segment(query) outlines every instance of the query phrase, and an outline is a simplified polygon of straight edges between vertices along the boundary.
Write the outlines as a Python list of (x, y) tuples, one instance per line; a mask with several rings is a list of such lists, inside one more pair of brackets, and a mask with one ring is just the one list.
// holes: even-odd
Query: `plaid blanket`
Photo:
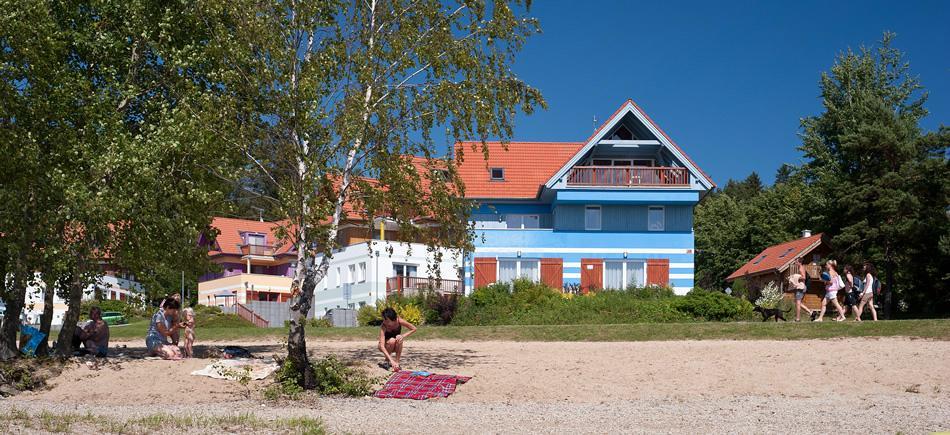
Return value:
[(437, 397), (447, 397), (455, 391), (456, 385), (467, 382), (471, 377), (451, 375), (429, 374), (422, 372), (401, 371), (393, 374), (381, 390), (377, 391), (374, 396), (378, 398), (395, 398), (421, 400)]

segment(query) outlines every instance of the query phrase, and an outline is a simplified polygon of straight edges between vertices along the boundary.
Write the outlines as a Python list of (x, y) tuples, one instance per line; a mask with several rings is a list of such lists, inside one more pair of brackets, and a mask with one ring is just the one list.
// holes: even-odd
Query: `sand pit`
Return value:
[[(212, 413), (252, 412), (264, 416), (320, 416), (332, 431), (364, 433), (395, 432), (399, 433), (638, 432), (826, 432), (917, 433), (950, 428), (950, 342), (898, 338), (789, 341), (696, 341), (585, 343), (408, 341), (403, 368), (475, 376), (448, 399), (423, 402), (370, 399), (320, 399), (308, 405), (263, 403), (258, 399), (245, 400), (241, 388), (234, 382), (187, 375), (210, 362), (207, 358), (181, 361), (118, 360), (96, 367), (81, 363), (53, 381), (51, 390), (24, 394), (0, 402), (0, 406), (106, 413), (120, 417), (139, 416), (158, 411)], [(387, 373), (376, 365), (383, 360), (371, 342), (333, 341), (312, 344), (316, 356), (332, 353), (351, 360), (359, 360), (375, 376)], [(259, 343), (245, 343), (262, 356), (279, 348)]]

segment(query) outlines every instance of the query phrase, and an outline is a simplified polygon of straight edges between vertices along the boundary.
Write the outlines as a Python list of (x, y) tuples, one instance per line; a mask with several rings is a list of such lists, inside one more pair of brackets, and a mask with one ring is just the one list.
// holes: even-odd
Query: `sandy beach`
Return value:
[[(320, 398), (307, 403), (265, 402), (258, 395), (246, 400), (236, 382), (188, 375), (213, 361), (205, 358), (175, 361), (112, 358), (107, 361), (82, 360), (52, 381), (49, 389), (0, 400), (0, 407), (34, 410), (90, 412), (122, 419), (162, 412), (207, 414), (252, 413), (264, 418), (306, 416), (322, 418), (331, 432), (366, 433), (501, 433), (710, 432), (714, 433), (771, 432), (922, 433), (950, 428), (950, 342), (891, 338), (781, 341), (556, 342), (409, 341), (402, 368), (474, 376), (450, 398), (425, 402), (372, 399)], [(311, 344), (315, 356), (334, 354), (359, 363), (374, 376), (387, 375), (377, 364), (383, 360), (370, 341), (330, 341)], [(261, 356), (281, 350), (272, 344), (240, 343)], [(140, 351), (140, 343), (130, 342), (124, 352), (131, 356)], [(207, 344), (197, 355), (207, 354), (214, 344)], [(258, 381), (257, 388), (270, 381)]]

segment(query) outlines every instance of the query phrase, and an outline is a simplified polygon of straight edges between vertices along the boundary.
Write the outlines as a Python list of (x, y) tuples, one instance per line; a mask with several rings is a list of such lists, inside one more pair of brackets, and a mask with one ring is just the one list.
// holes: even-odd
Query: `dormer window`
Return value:
[(447, 181), (449, 178), (449, 174), (448, 170), (444, 169), (433, 169), (432, 172), (433, 175), (433, 179), (443, 181)]
[(504, 168), (499, 168), (495, 167), (490, 169), (490, 179), (493, 181), (504, 181)]

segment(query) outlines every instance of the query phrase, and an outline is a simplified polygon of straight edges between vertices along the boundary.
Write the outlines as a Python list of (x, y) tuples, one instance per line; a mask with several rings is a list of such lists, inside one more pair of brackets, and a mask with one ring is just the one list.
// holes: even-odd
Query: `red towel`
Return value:
[(449, 375), (431, 374), (427, 376), (417, 375), (410, 371), (401, 371), (392, 375), (383, 388), (373, 395), (378, 398), (395, 398), (421, 400), (437, 397), (447, 397), (455, 391), (456, 385), (467, 382), (472, 377)]

